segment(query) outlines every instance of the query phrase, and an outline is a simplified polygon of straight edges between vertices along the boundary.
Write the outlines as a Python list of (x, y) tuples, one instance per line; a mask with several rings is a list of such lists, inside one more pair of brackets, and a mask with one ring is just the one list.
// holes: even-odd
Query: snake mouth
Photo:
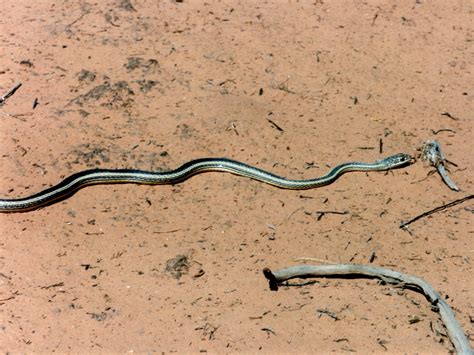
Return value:
[(412, 164), (416, 163), (418, 160), (416, 156), (409, 156), (410, 158), (408, 163), (411, 165)]
[(409, 154), (404, 153), (400, 153), (399, 155), (400, 159), (400, 164), (406, 165), (404, 164), (412, 164), (416, 162), (416, 158), (413, 156)]
[(416, 163), (417, 160), (416, 157), (409, 155), (407, 155), (405, 163), (409, 165)]

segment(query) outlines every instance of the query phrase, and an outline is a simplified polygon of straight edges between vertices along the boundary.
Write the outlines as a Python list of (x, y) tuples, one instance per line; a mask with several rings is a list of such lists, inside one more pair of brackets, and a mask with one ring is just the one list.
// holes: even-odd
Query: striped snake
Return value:
[(132, 183), (139, 184), (175, 184), (183, 181), (196, 174), (203, 172), (215, 171), (226, 172), (260, 181), (280, 188), (298, 190), (315, 188), (332, 183), (342, 174), (349, 171), (380, 171), (392, 169), (410, 164), (413, 158), (407, 154), (401, 153), (371, 163), (351, 162), (338, 165), (327, 174), (321, 177), (307, 180), (297, 180), (287, 179), (258, 168), (233, 160), (222, 158), (207, 158), (195, 160), (186, 163), (174, 170), (166, 172), (152, 172), (136, 170), (109, 170), (103, 169), (87, 170), (71, 175), (58, 184), (36, 194), (26, 197), (14, 199), (0, 199), (0, 212), (23, 212), (33, 210), (67, 198), (81, 188), (89, 185), (102, 184)]

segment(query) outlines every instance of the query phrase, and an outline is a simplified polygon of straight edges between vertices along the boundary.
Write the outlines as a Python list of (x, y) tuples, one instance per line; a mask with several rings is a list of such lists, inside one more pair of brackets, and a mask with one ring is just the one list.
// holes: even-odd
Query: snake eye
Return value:
[(408, 162), (412, 162), (413, 160), (413, 159), (410, 155), (406, 154), (403, 154), (403, 152), (400, 156), (400, 161), (401, 163)]

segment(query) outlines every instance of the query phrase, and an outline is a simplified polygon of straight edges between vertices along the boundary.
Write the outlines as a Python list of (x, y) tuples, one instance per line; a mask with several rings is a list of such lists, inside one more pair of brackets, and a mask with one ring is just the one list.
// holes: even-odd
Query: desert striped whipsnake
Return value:
[(0, 212), (23, 212), (33, 210), (50, 204), (68, 197), (81, 188), (89, 185), (104, 184), (132, 183), (139, 184), (174, 184), (181, 182), (198, 173), (212, 171), (226, 172), (260, 181), (280, 188), (298, 190), (315, 188), (332, 183), (342, 174), (349, 171), (380, 171), (392, 169), (410, 164), (413, 158), (407, 154), (401, 153), (371, 163), (351, 162), (338, 165), (327, 174), (321, 177), (305, 180), (297, 180), (287, 179), (258, 168), (233, 160), (222, 158), (207, 158), (195, 160), (186, 163), (174, 170), (163, 172), (152, 172), (136, 170), (111, 170), (101, 169), (81, 171), (68, 177), (58, 184), (52, 187), (30, 196), (14, 199), (0, 199)]

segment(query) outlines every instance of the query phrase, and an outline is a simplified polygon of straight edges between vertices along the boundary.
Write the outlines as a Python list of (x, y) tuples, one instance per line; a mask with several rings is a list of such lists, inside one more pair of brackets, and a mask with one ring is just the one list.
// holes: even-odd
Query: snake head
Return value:
[(403, 153), (400, 153), (386, 158), (381, 161), (385, 164), (386, 164), (388, 169), (391, 169), (408, 165), (413, 163), (415, 159), (411, 156), (407, 154)]

